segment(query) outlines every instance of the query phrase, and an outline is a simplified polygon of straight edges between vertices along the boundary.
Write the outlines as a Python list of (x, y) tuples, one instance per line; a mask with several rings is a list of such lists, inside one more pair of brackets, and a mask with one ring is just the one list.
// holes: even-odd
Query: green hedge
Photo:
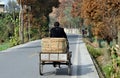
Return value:
[(99, 48), (95, 48), (89, 45), (87, 45), (87, 48), (90, 54), (95, 58), (96, 58), (102, 54), (101, 50)]

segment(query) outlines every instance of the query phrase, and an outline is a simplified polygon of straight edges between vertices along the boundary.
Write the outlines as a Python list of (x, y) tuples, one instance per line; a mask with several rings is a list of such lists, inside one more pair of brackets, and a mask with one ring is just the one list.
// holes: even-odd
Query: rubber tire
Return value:
[(68, 66), (68, 75), (71, 75), (71, 61), (69, 61)]
[(43, 72), (43, 66), (41, 62), (39, 66), (39, 71), (40, 75), (43, 75), (42, 70)]

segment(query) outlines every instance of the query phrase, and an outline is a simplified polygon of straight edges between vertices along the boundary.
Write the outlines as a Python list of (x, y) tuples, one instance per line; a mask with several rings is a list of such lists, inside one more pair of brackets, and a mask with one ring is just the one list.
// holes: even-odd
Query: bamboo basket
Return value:
[(67, 44), (66, 43), (66, 39), (64, 38), (43, 38), (41, 42), (42, 46), (41, 48), (42, 52), (55, 53), (62, 53), (66, 52)]

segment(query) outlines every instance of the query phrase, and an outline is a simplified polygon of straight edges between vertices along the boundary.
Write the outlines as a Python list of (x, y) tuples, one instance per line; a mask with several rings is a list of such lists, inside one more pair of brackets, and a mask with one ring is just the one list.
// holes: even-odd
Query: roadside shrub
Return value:
[(114, 71), (112, 70), (114, 70), (112, 64), (108, 64), (106, 65), (101, 69), (104, 71), (106, 78), (111, 78), (111, 74), (112, 75)]
[(3, 42), (0, 46), (0, 51), (4, 50), (10, 47), (10, 44), (6, 42), (4, 44)]
[(89, 45), (87, 45), (87, 48), (90, 54), (95, 58), (96, 58), (102, 54), (101, 50), (97, 48), (95, 48)]
[(19, 44), (20, 42), (18, 32), (19, 32), (19, 28), (17, 26), (15, 29), (14, 36), (10, 37), (10, 44), (11, 46), (15, 46)]

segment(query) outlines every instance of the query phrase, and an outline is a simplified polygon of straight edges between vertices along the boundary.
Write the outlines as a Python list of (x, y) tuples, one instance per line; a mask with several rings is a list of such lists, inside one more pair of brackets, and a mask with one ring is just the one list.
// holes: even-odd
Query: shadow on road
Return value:
[[(71, 76), (80, 76), (88, 74), (94, 72), (91, 67), (92, 66), (94, 65), (90, 64), (92, 65), (88, 64), (90, 65), (74, 65), (73, 64), (72, 69), (71, 73), (72, 71)], [(56, 72), (52, 72), (54, 71), (44, 73), (44, 76), (48, 76), (54, 74), (57, 76), (61, 76), (68, 75), (68, 70), (67, 72), (68, 69), (66, 65), (66, 67), (62, 67), (62, 65), (60, 69), (56, 69)]]
[(73, 66), (73, 70), (76, 66), (77, 68), (77, 74), (72, 74), (73, 76), (78, 75), (76, 76), (83, 75), (84, 75), (94, 72), (94, 70), (92, 68), (93, 65), (91, 64), (87, 64), (89, 65), (83, 65)]

